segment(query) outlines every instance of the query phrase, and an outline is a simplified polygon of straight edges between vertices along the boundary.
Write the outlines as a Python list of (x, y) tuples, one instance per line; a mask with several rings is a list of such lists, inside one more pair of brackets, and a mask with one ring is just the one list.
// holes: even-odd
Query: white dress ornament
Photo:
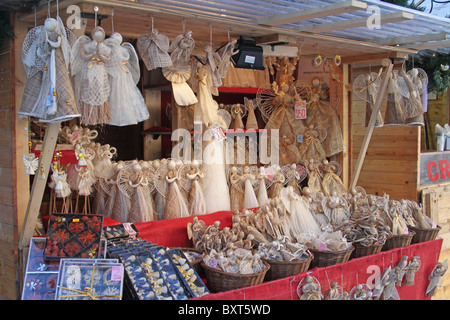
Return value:
[(127, 42), (122, 42), (123, 38), (119, 33), (115, 32), (109, 38), (104, 41), (112, 50), (111, 58), (108, 64), (110, 72), (110, 94), (108, 100), (111, 118), (106, 124), (117, 126), (124, 126), (133, 125), (148, 119), (149, 113), (144, 99), (140, 91), (137, 86), (140, 78), (140, 74), (139, 59), (133, 46)]
[(38, 26), (30, 30), (23, 41), (22, 60), (27, 77), (26, 83), (20, 108), (18, 112), (18, 116), (29, 116), (37, 118), (42, 122), (58, 122), (67, 121), (80, 116), (80, 112), (77, 103), (76, 98), (68, 70), (71, 57), (71, 46), (76, 38), (71, 31), (65, 28), (60, 18), (55, 19), (53, 18), (46, 18), (44, 26)]

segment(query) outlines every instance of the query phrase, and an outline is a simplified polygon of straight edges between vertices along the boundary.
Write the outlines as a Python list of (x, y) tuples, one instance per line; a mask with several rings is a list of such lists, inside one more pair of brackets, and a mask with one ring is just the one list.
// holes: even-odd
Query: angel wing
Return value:
[(136, 84), (136, 86), (140, 79), (140, 72), (139, 59), (135, 49), (134, 48), (132, 44), (128, 42), (121, 43), (121, 47), (128, 52), (129, 56), (128, 62), (125, 67), (131, 73), (135, 84)]
[(85, 67), (86, 61), (83, 53), (87, 44), (93, 41), (89, 36), (83, 35), (76, 40), (72, 47), (70, 63), (71, 73), (74, 76), (78, 75), (83, 68)]
[(44, 71), (50, 57), (50, 52), (48, 49), (46, 39), (46, 31), (44, 26), (38, 26), (31, 29), (27, 34), (23, 42), (22, 51), (22, 60), (25, 70), (27, 77), (29, 78), (36, 74), (39, 71)]

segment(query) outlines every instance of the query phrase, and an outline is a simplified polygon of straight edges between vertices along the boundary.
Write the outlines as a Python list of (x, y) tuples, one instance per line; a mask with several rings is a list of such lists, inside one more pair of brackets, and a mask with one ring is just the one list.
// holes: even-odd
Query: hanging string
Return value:
[(48, 9), (47, 18), (50, 18), (50, 0), (48, 2)]
[(37, 16), (36, 9), (37, 11), (36, 6), (36, 4), (34, 7), (34, 24), (36, 28), (37, 24), (37, 17), (36, 14)]
[(227, 33), (228, 37), (228, 42), (230, 42), (230, 31), (229, 29)]
[(183, 19), (182, 22), (182, 27), (183, 35), (185, 33), (186, 21), (186, 19)]
[(111, 17), (112, 33), (114, 33), (114, 8), (112, 8)]
[(153, 35), (154, 32), (154, 19), (153, 15), (150, 15), (151, 19), (151, 31)]
[(59, 0), (56, 0), (56, 15), (58, 19), (59, 17)]
[(210, 29), (210, 45), (212, 48), (212, 25), (211, 24), (209, 25)]
[(94, 19), (95, 23), (94, 27), (97, 27), (97, 15), (98, 7), (96, 6), (94, 6), (94, 14), (95, 18)]

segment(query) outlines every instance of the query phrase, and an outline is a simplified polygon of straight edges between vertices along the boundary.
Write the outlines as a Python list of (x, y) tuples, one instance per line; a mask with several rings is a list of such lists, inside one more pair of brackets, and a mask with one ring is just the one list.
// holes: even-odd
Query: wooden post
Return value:
[(366, 132), (359, 154), (351, 184), (350, 185), (350, 190), (356, 187), (356, 184), (358, 180), (364, 160), (370, 141), (372, 135), (378, 112), (380, 111), (381, 105), (389, 82), (392, 75), (393, 64), (387, 59), (383, 60), (390, 63), (387, 66), (386, 70), (382, 77), (382, 81), (381, 83), (380, 90), (377, 94), (377, 98), (375, 102)]
[[(22, 250), (28, 246), (30, 241), (34, 234), (35, 227), (47, 181), (48, 176), (50, 173), (50, 166), (52, 161), (61, 124), (59, 123), (50, 123), (47, 128), (43, 142), (41, 154), (39, 157), (39, 162), (38, 169), (35, 176), (32, 187), (29, 201), (20, 237), (19, 246), (19, 250)], [(44, 169), (45, 179), (40, 178), (42, 167)]]

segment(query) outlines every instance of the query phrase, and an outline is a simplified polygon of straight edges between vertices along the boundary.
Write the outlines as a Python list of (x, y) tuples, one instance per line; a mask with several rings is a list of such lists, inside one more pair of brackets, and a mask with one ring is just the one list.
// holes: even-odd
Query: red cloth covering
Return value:
[[(317, 278), (321, 285), (323, 294), (328, 290), (332, 282), (337, 282), (347, 293), (359, 283), (374, 284), (376, 279), (383, 274), (384, 268), (395, 267), (404, 255), (408, 255), (408, 261), (414, 256), (419, 256), (422, 264), (415, 276), (415, 285), (396, 287), (401, 300), (426, 300), (431, 299), (424, 294), (429, 282), (428, 276), (438, 262), (443, 240), (437, 239), (387, 251), (365, 257), (354, 259), (344, 263), (322, 268), (315, 268), (294, 276), (263, 283), (255, 286), (207, 295), (198, 299), (205, 300), (298, 300), (297, 289), (299, 282), (308, 274)], [(138, 237), (145, 240), (159, 245), (171, 247), (192, 247), (192, 241), (187, 238), (187, 223), (192, 222), (193, 217), (172, 219), (139, 223), (134, 223), (139, 232)], [(227, 211), (198, 216), (198, 220), (203, 220), (207, 226), (217, 221), (221, 222), (220, 228), (231, 226), (232, 213)], [(104, 226), (120, 223), (109, 218), (104, 218)]]

